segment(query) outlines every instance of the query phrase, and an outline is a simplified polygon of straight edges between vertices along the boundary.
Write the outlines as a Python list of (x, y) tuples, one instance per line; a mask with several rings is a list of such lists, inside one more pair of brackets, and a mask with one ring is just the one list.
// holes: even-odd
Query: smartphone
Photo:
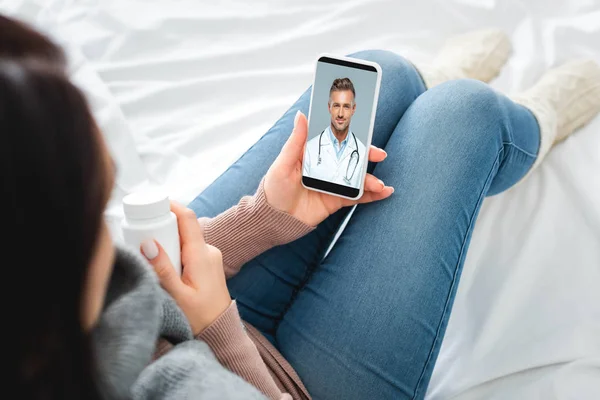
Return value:
[(381, 68), (377, 63), (348, 57), (328, 54), (322, 54), (317, 59), (311, 95), (308, 119), (308, 134), (302, 166), (302, 185), (309, 189), (354, 200), (360, 198), (364, 191), (364, 183), (368, 162), (368, 151), (371, 143), (381, 80)]

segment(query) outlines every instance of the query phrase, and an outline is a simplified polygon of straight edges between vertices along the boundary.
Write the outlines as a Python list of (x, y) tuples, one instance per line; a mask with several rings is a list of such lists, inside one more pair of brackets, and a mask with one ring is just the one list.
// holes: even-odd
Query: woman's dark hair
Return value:
[(13, 285), (14, 296), (4, 302), (4, 334), (9, 333), (7, 368), (14, 374), (3, 389), (7, 393), (14, 392), (16, 397), (27, 399), (93, 399), (99, 397), (94, 381), (94, 361), (90, 335), (82, 329), (81, 308), (89, 265), (94, 254), (105, 205), (110, 191), (107, 164), (101, 139), (83, 94), (70, 83), (61, 69), (44, 62), (6, 60), (0, 60), (0, 175), (2, 183), (0, 206), (3, 215), (1, 225), (4, 232), (1, 247), (3, 259), (5, 294)]
[(47, 37), (36, 30), (25, 22), (5, 16), (0, 13), (0, 59), (6, 59), (25, 60), (34, 59), (47, 62), (63, 69), (66, 65), (66, 58), (62, 49)]

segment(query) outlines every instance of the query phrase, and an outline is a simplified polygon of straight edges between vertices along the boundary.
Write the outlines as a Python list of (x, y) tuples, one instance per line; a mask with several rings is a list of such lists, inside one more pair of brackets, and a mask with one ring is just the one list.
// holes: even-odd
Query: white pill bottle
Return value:
[(176, 271), (180, 276), (182, 270), (179, 234), (176, 215), (170, 209), (169, 197), (165, 194), (158, 191), (148, 191), (132, 193), (124, 197), (122, 202), (124, 214), (121, 226), (124, 240), (126, 244), (140, 251), (141, 244), (146, 240), (155, 240), (163, 247)]

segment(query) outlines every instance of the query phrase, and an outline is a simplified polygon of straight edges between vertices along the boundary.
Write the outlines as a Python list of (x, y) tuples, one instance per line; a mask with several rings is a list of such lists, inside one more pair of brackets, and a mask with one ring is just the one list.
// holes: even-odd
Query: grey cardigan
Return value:
[[(219, 364), (208, 345), (194, 338), (186, 318), (174, 301), (159, 285), (156, 276), (147, 262), (139, 255), (122, 247), (118, 247), (114, 268), (110, 281), (104, 309), (99, 322), (93, 333), (97, 368), (97, 383), (105, 399), (266, 399), (263, 394), (251, 385)], [(157, 342), (160, 337), (166, 338), (175, 345), (170, 351), (152, 362)]]

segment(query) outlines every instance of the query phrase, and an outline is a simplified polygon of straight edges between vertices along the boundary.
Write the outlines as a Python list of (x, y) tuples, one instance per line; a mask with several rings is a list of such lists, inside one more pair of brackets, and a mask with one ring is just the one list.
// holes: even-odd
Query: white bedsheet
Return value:
[[(141, 186), (156, 185), (166, 188), (173, 198), (187, 204), (262, 135), (310, 83), (314, 57), (324, 51), (345, 54), (361, 49), (376, 48), (392, 49), (416, 61), (429, 60), (448, 35), (493, 25), (504, 29), (513, 37), (514, 55), (493, 86), (509, 92), (529, 87), (547, 67), (576, 56), (591, 56), (600, 62), (600, 0), (544, 1), (457, 0), (451, 1), (424, 0), (417, 2), (351, 0), (343, 2), (274, 0), (242, 1), (42, 0), (0, 0), (0, 10), (34, 22), (69, 48), (74, 79), (88, 94), (119, 169), (117, 185), (108, 215), (117, 233), (121, 195)], [(600, 123), (598, 119), (553, 150), (540, 169), (525, 183), (501, 195), (486, 199), (475, 230), (449, 325), (427, 395), (428, 399), (600, 399)]]

